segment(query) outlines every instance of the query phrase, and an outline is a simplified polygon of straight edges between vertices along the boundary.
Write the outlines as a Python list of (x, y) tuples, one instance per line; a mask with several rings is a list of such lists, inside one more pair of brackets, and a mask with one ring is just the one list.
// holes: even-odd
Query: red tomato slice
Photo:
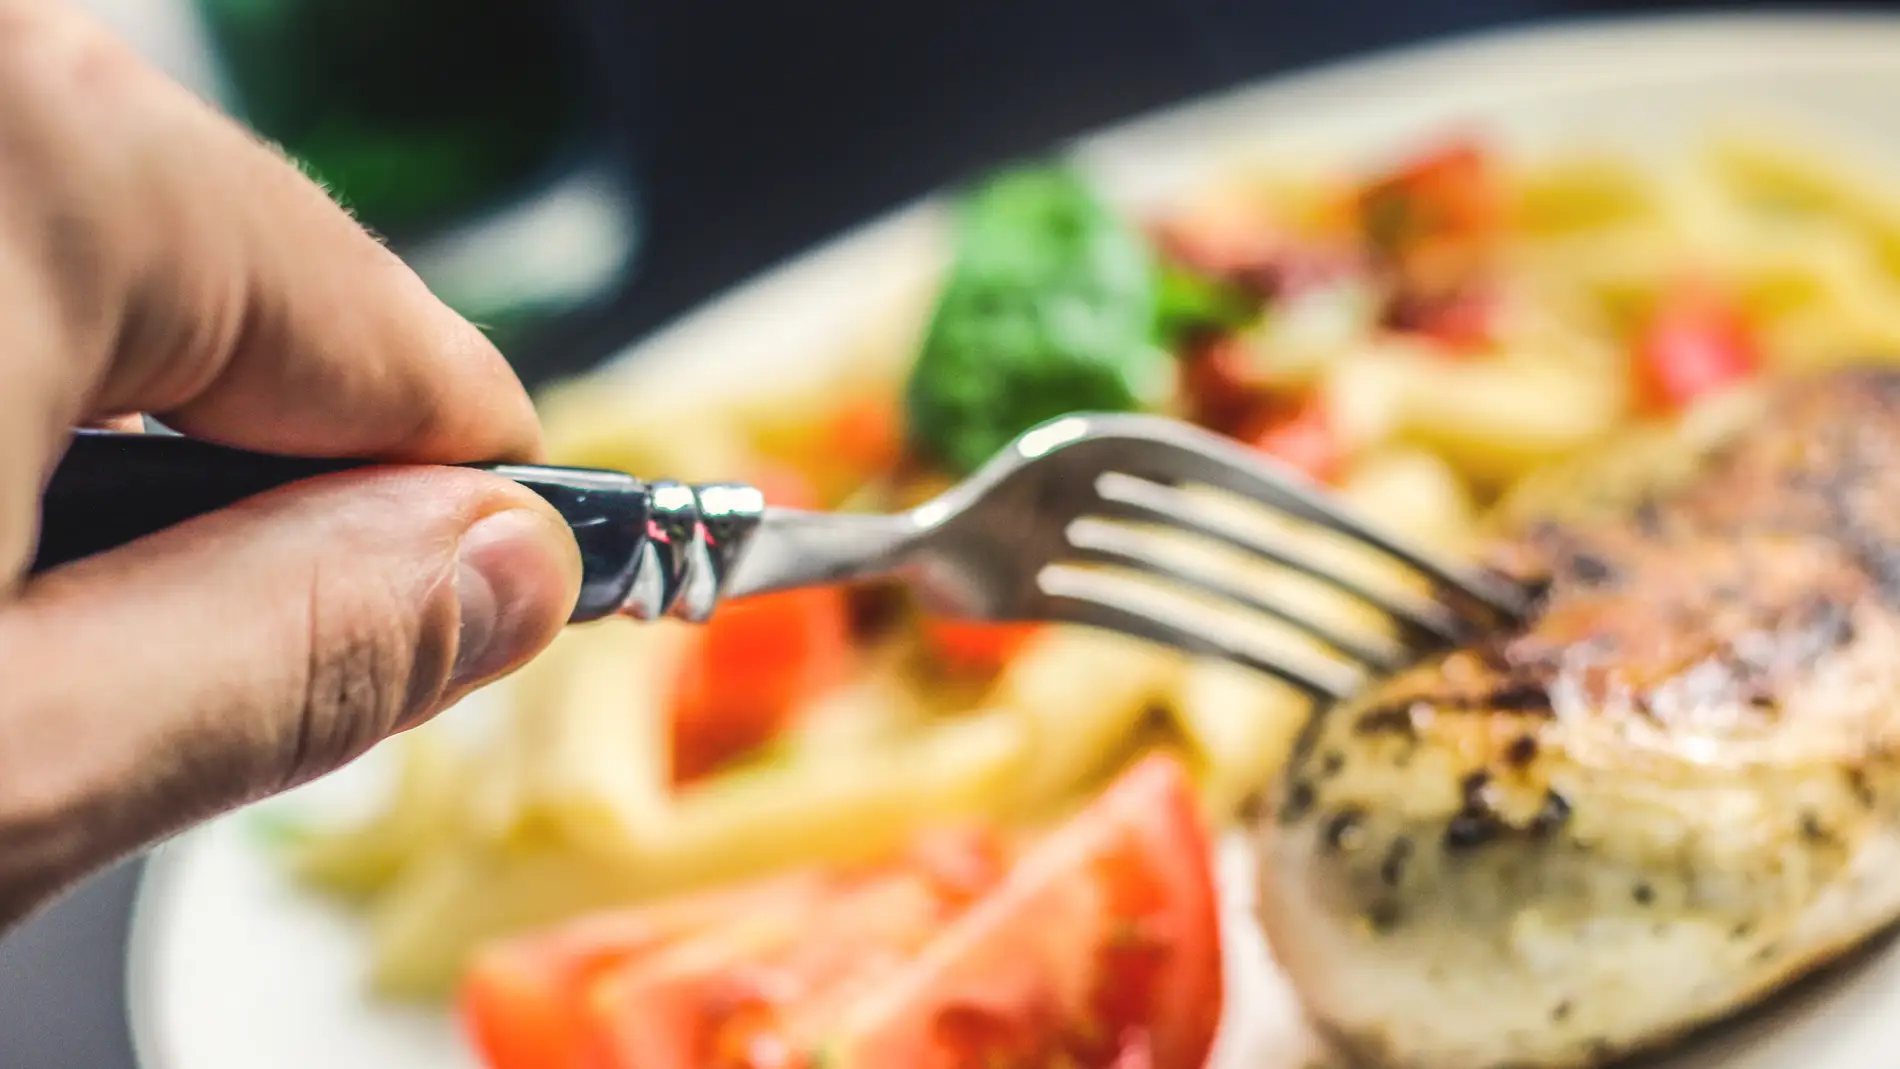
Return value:
[(854, 1007), (823, 1048), (822, 1063), (833, 1069), (967, 1069), (1037, 1069), (1054, 1064), (1094, 1067), (1145, 1065), (1158, 1069), (1200, 1069), (1212, 1045), (1222, 996), (1221, 953), (1209, 838), (1196, 810), (1189, 779), (1177, 761), (1160, 755), (1143, 760), (1078, 817), (1036, 846), (992, 895), (982, 900), (909, 965)]
[(1360, 199), (1361, 224), (1366, 244), (1386, 269), (1388, 292), (1387, 324), (1433, 337), (1453, 348), (1479, 347), (1490, 341), (1490, 309), (1483, 296), (1495, 271), (1498, 248), (1507, 220), (1505, 186), (1485, 149), (1473, 140), (1457, 140), (1438, 147), (1367, 187)]
[(1492, 343), (1497, 309), (1494, 295), (1486, 289), (1472, 288), (1433, 298), (1410, 294), (1395, 294), (1387, 306), (1384, 322), (1391, 329), (1417, 334), (1437, 342), (1450, 350), (1463, 352), (1482, 349)]
[(826, 885), (818, 875), (806, 873), (733, 891), (709, 894), (654, 906), (584, 919), (541, 933), (492, 944), (476, 954), (462, 982), (459, 998), (462, 1022), (489, 1069), (610, 1069), (611, 1064), (587, 1033), (582, 1007), (587, 991), (602, 977), (662, 948), (750, 914), (809, 909)]
[[(673, 766), (675, 782), (688, 782), (770, 741), (783, 731), (804, 702), (845, 680), (853, 654), (851, 610), (847, 593), (837, 588), (811, 588), (761, 596), (721, 605), (696, 637), (696, 645), (684, 661), (672, 704)], [(783, 507), (816, 508), (817, 496), (804, 476), (791, 468), (762, 469), (753, 479), (769, 503)]]
[(993, 675), (1009, 663), (1044, 628), (1044, 624), (961, 620), (926, 616), (920, 624), (925, 644), (938, 664), (955, 673), (975, 675)]
[(777, 450), (808, 486), (806, 499), (774, 498), (766, 487), (770, 504), (809, 509), (828, 507), (842, 501), (870, 481), (897, 470), (904, 458), (905, 444), (901, 407), (896, 397), (887, 391), (871, 395), (843, 398), (814, 425), (800, 430), (794, 439), (778, 445)]
[(1652, 412), (1677, 412), (1704, 396), (1751, 377), (1761, 365), (1761, 355), (1755, 339), (1739, 309), (1706, 287), (1685, 284), (1665, 296), (1635, 342), (1633, 373), (1637, 404)]
[(1365, 273), (1363, 259), (1350, 249), (1329, 242), (1297, 237), (1266, 216), (1243, 210), (1223, 210), (1213, 214), (1192, 215), (1165, 220), (1153, 230), (1155, 243), (1166, 259), (1204, 277), (1225, 281), (1267, 301), (1276, 301)]
[(1172, 758), (1153, 757), (1136, 766), (1095, 803), (1012, 866), (1009, 843), (988, 832), (930, 835), (893, 863), (843, 875), (793, 877), (744, 891), (584, 922), (489, 949), (470, 977), (462, 1000), (479, 1047), (492, 1069), (808, 1069), (813, 1066), (1020, 1069), (1196, 1069), (1209, 1051), (1221, 1007), (1221, 962), (1209, 843), (1185, 772)]
[[(598, 978), (586, 992), (582, 1004), (583, 1034), (591, 1049), (599, 1052), (601, 1069), (735, 1069), (746, 1064), (727, 1053), (734, 1038), (751, 1038), (757, 1031), (749, 1026), (759, 1002), (740, 971), (750, 962), (796, 943), (813, 913), (750, 914)], [(748, 1026), (741, 1037), (729, 1030), (742, 1023)]]
[(792, 1069), (805, 1064), (819, 1029), (836, 1019), (841, 1004), (861, 996), (882, 976), (900, 970), (939, 930), (997, 881), (1006, 867), (1002, 840), (989, 832), (929, 835), (900, 861), (843, 881), (816, 907), (762, 921), (755, 916), (665, 955), (637, 961), (593, 984), (584, 1012), (594, 1048), (605, 1053), (608, 1069)]
[(847, 402), (828, 420), (822, 440), (829, 458), (835, 463), (842, 463), (862, 477), (895, 467), (904, 452), (904, 433), (901, 412), (895, 398), (880, 395)]
[(835, 588), (811, 588), (758, 596), (722, 605), (705, 625), (685, 663), (675, 693), (672, 719), (674, 776), (680, 783), (703, 775), (777, 737), (807, 700), (844, 681), (852, 661), (851, 614), (845, 591)]
[(1253, 427), (1243, 432), (1244, 440), (1319, 483), (1331, 483), (1342, 473), (1347, 458), (1344, 446), (1334, 429), (1322, 398), (1310, 395), (1289, 412), (1268, 413)]
[(1489, 154), (1478, 141), (1461, 137), (1426, 151), (1391, 174), (1372, 183), (1361, 197), (1361, 209), (1368, 240), (1374, 247), (1389, 254), (1400, 253), (1426, 242), (1448, 239), (1489, 240), (1504, 224), (1506, 203), (1503, 185)]
[(1234, 335), (1212, 338), (1183, 357), (1182, 388), (1191, 422), (1220, 433), (1234, 435), (1266, 397), (1267, 383), (1255, 367), (1245, 339)]

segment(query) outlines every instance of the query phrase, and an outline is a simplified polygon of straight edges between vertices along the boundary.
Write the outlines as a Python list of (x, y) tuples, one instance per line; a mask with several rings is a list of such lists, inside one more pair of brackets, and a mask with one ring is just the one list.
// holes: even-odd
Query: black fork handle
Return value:
[[(291, 457), (253, 452), (170, 435), (78, 431), (44, 491), (39, 541), (30, 573), (36, 574), (120, 546), (272, 489), (306, 479), (370, 466), (364, 461)], [(582, 622), (614, 614), (626, 603), (649, 531), (650, 494), (646, 483), (620, 472), (532, 465), (471, 465), (533, 489), (560, 513), (576, 536), (583, 563), (583, 583), (571, 622)]]

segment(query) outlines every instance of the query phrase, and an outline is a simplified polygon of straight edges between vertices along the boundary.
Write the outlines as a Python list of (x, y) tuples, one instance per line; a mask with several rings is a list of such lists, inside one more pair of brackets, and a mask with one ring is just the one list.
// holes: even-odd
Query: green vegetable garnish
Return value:
[(960, 475), (976, 469), (1030, 426), (1072, 411), (1132, 411), (1158, 406), (1174, 386), (1174, 361), (1156, 340), (1157, 270), (1143, 236), (1114, 215), (1074, 173), (1053, 166), (1004, 171), (974, 190), (962, 204), (955, 260), (910, 380), (907, 395), (909, 434), (921, 454)]
[(1260, 299), (1229, 283), (1203, 276), (1178, 265), (1164, 263), (1159, 267), (1154, 333), (1159, 342), (1169, 346), (1188, 336), (1237, 330), (1249, 325), (1259, 318), (1261, 311)]

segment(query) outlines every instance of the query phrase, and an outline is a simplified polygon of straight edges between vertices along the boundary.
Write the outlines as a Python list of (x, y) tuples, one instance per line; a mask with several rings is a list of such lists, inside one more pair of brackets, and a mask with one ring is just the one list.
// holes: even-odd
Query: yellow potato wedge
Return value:
[(1606, 435), (1625, 414), (1628, 390), (1617, 369), (1523, 354), (1510, 354), (1485, 360), (1402, 365), (1394, 372), (1402, 377), (1399, 425), (1403, 438), (1440, 454), (1470, 480), (1499, 487), (1542, 465), (1575, 452)]
[(669, 820), (650, 841), (623, 844), (620, 856), (637, 863), (654, 885), (691, 886), (731, 879), (803, 861), (842, 861), (870, 857), (897, 847), (920, 828), (934, 824), (984, 818), (997, 814), (1027, 755), (1028, 736), (1020, 717), (1004, 711), (942, 720), (882, 748), (754, 767), (698, 783), (678, 794)]
[(1012, 711), (1029, 730), (1030, 752), (1014, 788), (1018, 811), (1037, 815), (1060, 803), (1110, 763), (1179, 670), (1181, 657), (1165, 649), (1123, 636), (1079, 628), (1055, 628), (1042, 635), (1011, 663), (983, 703), (986, 708)]
[(512, 817), (517, 830), (547, 825), (563, 838), (580, 843), (617, 844), (666, 819), (670, 806), (671, 756), (668, 710), (679, 660), (692, 640), (688, 626), (672, 622), (637, 625), (612, 619), (564, 633), (545, 670), (519, 685), (510, 741), (519, 787)]
[(1225, 662), (1197, 660), (1186, 668), (1168, 704), (1171, 720), (1190, 753), (1197, 770), (1206, 811), (1217, 822), (1231, 819), (1249, 794), (1267, 785), (1282, 767), (1294, 741), (1314, 706), (1301, 691), (1276, 679)]
[(1397, 447), (1373, 453), (1355, 464), (1339, 488), (1340, 497), (1360, 515), (1397, 534), (1447, 553), (1462, 554), (1469, 552), (1476, 525), (1476, 509), (1466, 486), (1452, 467), (1436, 455), (1422, 449)]

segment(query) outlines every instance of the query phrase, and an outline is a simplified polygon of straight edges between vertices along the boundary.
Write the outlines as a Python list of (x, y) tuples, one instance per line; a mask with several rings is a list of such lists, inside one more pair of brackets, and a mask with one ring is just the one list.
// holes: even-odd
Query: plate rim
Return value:
[[(1844, 9), (1811, 11), (1789, 8), (1741, 13), (1701, 12), (1573, 17), (1460, 33), (1286, 70), (1121, 118), (1051, 145), (1051, 154), (1074, 159), (1089, 172), (1125, 168), (1128, 154), (1151, 152), (1156, 144), (1219, 141), (1219, 131), (1245, 125), (1247, 118), (1320, 97), (1332, 116), (1354, 110), (1341, 99), (1386, 97), (1399, 79), (1443, 74), (1468, 94), (1493, 95), (1503, 62), (1613, 52), (1630, 68), (1594, 72), (1542, 70), (1523, 90), (1524, 97), (1572, 95), (1598, 84), (1679, 84), (1748, 71), (1771, 75), (1838, 69), (1847, 58), (1900, 71), (1900, 13)], [(732, 333), (733, 326), (802, 298), (807, 280), (848, 275), (854, 266), (928, 255), (946, 210), (946, 189), (939, 188), (774, 262), (615, 352), (576, 378), (611, 377), (633, 382), (685, 361), (707, 337)], [(185, 865), (207, 838), (194, 829), (163, 843), (148, 855), (133, 896), (123, 978), (127, 1024), (138, 1069), (187, 1069), (182, 1058), (169, 1052), (156, 993), (161, 984), (160, 946), (180, 903), (174, 888)], [(1675, 56), (1664, 68), (1642, 62), (1657, 52), (1687, 46), (1697, 50), (1692, 63)], [(1777, 47), (1766, 51), (1747, 47), (1770, 42)], [(1446, 87), (1434, 86), (1431, 96), (1449, 95)], [(1791, 35), (1800, 35), (1802, 47), (1791, 47)]]

